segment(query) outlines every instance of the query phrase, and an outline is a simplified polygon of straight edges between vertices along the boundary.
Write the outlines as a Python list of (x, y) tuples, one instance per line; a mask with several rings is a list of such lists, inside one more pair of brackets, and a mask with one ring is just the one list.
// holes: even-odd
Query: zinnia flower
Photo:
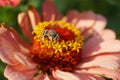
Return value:
[(20, 3), (20, 0), (0, 0), (0, 6), (5, 7), (5, 6), (10, 5), (15, 7), (16, 6)]
[(107, 23), (105, 18), (99, 14), (96, 14), (91, 11), (82, 12), (80, 13), (74, 10), (68, 12), (66, 16), (64, 16), (57, 11), (54, 6), (51, 0), (45, 0), (42, 7), (42, 11), (40, 16), (34, 7), (30, 6), (28, 11), (27, 12), (23, 12), (18, 15), (18, 20), (21, 30), (31, 41), (31, 43), (24, 41), (14, 29), (10, 27), (8, 27), (4, 24), (1, 24), (0, 31), (0, 59), (4, 62), (8, 64), (4, 72), (5, 77), (6, 77), (10, 80), (106, 80), (103, 78), (110, 78), (114, 80), (120, 80), (120, 69), (119, 71), (120, 63), (120, 41), (116, 39), (116, 35), (113, 31), (109, 29), (105, 29), (106, 23)]

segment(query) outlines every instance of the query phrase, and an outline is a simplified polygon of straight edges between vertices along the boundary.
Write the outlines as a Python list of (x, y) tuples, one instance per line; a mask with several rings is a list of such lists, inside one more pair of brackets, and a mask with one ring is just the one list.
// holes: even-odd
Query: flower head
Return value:
[[(80, 57), (81, 53), (81, 49), (83, 45), (83, 38), (84, 37), (80, 36), (80, 31), (78, 30), (72, 25), (66, 22), (60, 21), (50, 21), (48, 22), (43, 22), (38, 24), (33, 31), (34, 37), (32, 45), (30, 49), (31, 57), (32, 55), (33, 60), (39, 64), (40, 64), (40, 68), (42, 68), (41, 71), (44, 68), (45, 71), (53, 72), (51, 71), (58, 69), (66, 71), (72, 71), (75, 66), (79, 64)], [(60, 36), (59, 41), (56, 37)], [(55, 30), (56, 32), (56, 33), (54, 32)], [(43, 31), (46, 30), (45, 32)], [(64, 31), (64, 35), (63, 33)], [(44, 40), (43, 38), (44, 36)], [(46, 66), (46, 70), (45, 68)]]
[[(116, 39), (115, 34), (112, 30), (106, 29), (105, 30), (106, 23), (106, 19), (102, 16), (100, 14), (96, 14), (91, 11), (82, 12), (80, 13), (76, 11), (73, 10), (68, 12), (66, 16), (64, 16), (57, 11), (54, 6), (51, 0), (45, 0), (42, 7), (42, 12), (40, 17), (37, 11), (36, 11), (34, 7), (30, 6), (27, 12), (23, 12), (18, 15), (18, 22), (22, 31), (25, 35), (27, 37), (31, 40), (31, 43), (25, 42), (14, 29), (3, 24), (0, 25), (0, 59), (9, 65), (6, 68), (4, 73), (6, 77), (10, 80), (104, 80), (104, 78), (102, 77), (110, 78), (114, 80), (120, 80), (120, 75), (119, 71), (120, 63), (120, 41)], [(32, 29), (31, 31), (31, 27), (32, 25)]]
[(20, 0), (0, 0), (0, 6), (5, 7), (5, 6), (10, 5), (15, 7), (16, 6), (20, 3)]

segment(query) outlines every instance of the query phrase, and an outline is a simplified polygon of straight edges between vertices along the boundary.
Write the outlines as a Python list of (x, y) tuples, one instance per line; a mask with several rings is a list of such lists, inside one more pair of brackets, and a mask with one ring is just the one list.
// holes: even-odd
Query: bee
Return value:
[(59, 40), (59, 36), (56, 32), (55, 30), (54, 30), (47, 29), (43, 31), (42, 34), (42, 38), (43, 40), (48, 39), (52, 41)]

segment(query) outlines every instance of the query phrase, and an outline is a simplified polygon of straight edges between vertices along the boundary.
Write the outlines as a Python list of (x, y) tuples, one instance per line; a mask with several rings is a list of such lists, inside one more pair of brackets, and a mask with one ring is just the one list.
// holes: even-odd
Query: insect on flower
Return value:
[(13, 28), (3, 24), (0, 25), (0, 60), (7, 64), (8, 64), (4, 71), (4, 76), (9, 80), (104, 80), (108, 78), (114, 80), (120, 80), (120, 40), (118, 40), (117, 41), (115, 32), (109, 29), (106, 29), (105, 27), (107, 23), (106, 19), (101, 15), (95, 13), (91, 11), (87, 11), (79, 13), (79, 12), (74, 10), (70, 10), (65, 16), (58, 12), (55, 8), (53, 2), (55, 0), (44, 0), (43, 3), (41, 10), (41, 14), (39, 16), (39, 14), (33, 6), (29, 7), (28, 11), (22, 12), (18, 15), (18, 22), (20, 26), (21, 31), (24, 33), (27, 38), (31, 40), (32, 41), (28, 42), (24, 41), (18, 33)]
[(54, 30), (47, 29), (43, 31), (42, 35), (42, 39), (45, 40), (46, 38), (52, 41), (59, 40), (59, 36), (56, 32), (55, 30)]

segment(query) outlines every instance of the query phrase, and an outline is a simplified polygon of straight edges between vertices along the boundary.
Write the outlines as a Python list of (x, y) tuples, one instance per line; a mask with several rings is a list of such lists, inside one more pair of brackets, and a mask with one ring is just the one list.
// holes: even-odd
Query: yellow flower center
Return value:
[(53, 70), (59, 69), (65, 71), (72, 71), (75, 66), (79, 63), (80, 59), (81, 47), (82, 49), (83, 43), (83, 37), (81, 35), (80, 30), (79, 30), (72, 24), (66, 23), (68, 22), (58, 21), (52, 21), (48, 22), (41, 22), (37, 25), (32, 33), (34, 36), (33, 42), (31, 46), (30, 51), (31, 56), (33, 59), (33, 61), (37, 62), (40, 66), (41, 71), (46, 72), (51, 72)]

